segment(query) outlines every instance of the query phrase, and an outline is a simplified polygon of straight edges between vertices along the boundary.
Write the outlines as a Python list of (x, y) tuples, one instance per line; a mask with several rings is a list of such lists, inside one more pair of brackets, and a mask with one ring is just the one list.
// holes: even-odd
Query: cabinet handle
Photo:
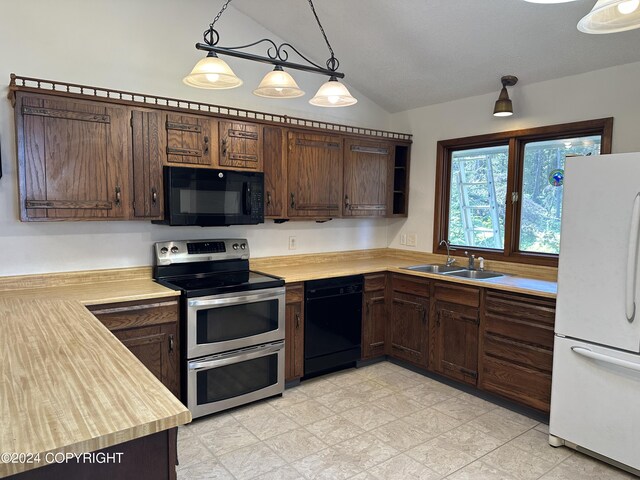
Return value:
[(151, 189), (152, 197), (152, 204), (155, 205), (156, 205), (157, 201), (157, 191), (155, 187)]
[(426, 322), (426, 309), (424, 306), (420, 305), (416, 307), (416, 310), (421, 314), (422, 318), (422, 323), (425, 324)]
[(294, 209), (296, 208), (295, 199), (295, 195), (292, 191), (290, 195), (291, 200), (290, 205), (292, 209)]
[(370, 301), (367, 301), (366, 304), (366, 315), (369, 316), (370, 310)]
[(345, 195), (345, 203), (344, 205), (346, 210), (349, 210), (351, 206), (350, 202), (349, 197), (348, 195)]
[(222, 156), (225, 157), (227, 156), (227, 140), (228, 139), (224, 138), (221, 143), (222, 143)]
[(208, 154), (209, 150), (209, 138), (210, 137), (206, 136), (204, 138), (204, 145), (203, 152), (204, 154)]
[(116, 206), (120, 206), (121, 204), (121, 190), (120, 186), (116, 186), (115, 189), (115, 204)]
[(296, 328), (297, 329), (299, 329), (300, 325), (300, 314), (296, 312), (295, 314)]
[(171, 334), (169, 336), (169, 353), (173, 353), (174, 351), (174, 336), (175, 335)]
[(266, 206), (269, 207), (272, 205), (272, 199), (271, 192), (267, 192), (267, 199)]
[(438, 312), (436, 316), (436, 326), (439, 327), (440, 327), (441, 319), (440, 321), (441, 313), (442, 312)]

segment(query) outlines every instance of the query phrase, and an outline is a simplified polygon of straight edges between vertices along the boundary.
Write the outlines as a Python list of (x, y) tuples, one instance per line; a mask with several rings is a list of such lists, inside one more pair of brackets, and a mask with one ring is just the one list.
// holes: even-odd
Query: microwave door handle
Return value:
[(625, 306), (626, 318), (630, 323), (634, 321), (636, 310), (635, 298), (637, 266), (638, 243), (640, 234), (640, 193), (638, 193), (634, 199), (630, 225), (630, 230), (629, 234), (626, 273), (625, 290)]
[(251, 190), (250, 183), (246, 181), (243, 185), (244, 194), (243, 197), (243, 214), (246, 215), (251, 215), (252, 211), (251, 204)]

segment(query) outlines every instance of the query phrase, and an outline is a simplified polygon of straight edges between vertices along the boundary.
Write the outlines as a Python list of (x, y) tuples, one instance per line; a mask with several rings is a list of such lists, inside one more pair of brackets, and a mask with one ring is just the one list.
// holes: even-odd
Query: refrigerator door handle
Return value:
[(638, 244), (640, 231), (640, 192), (634, 198), (631, 220), (628, 246), (627, 263), (625, 289), (625, 306), (626, 318), (630, 323), (634, 321), (636, 308), (635, 301), (635, 290), (636, 282), (637, 262)]
[(582, 347), (573, 346), (571, 349), (574, 352), (585, 357), (606, 363), (615, 365), (632, 370), (640, 372), (640, 365), (632, 362), (620, 359), (602, 354), (594, 352), (592, 350)]

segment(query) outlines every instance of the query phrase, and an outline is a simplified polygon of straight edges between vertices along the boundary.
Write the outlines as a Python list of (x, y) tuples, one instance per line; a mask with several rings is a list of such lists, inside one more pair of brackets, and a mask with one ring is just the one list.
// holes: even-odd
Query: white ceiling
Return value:
[[(640, 29), (608, 35), (590, 35), (579, 32), (575, 24), (595, 5), (595, 0), (581, 0), (569, 3), (549, 5), (529, 3), (522, 0), (400, 0), (383, 2), (379, 0), (315, 0), (314, 4), (345, 75), (345, 81), (388, 111), (395, 112), (481, 94), (500, 91), (499, 77), (510, 73), (520, 78), (519, 85), (527, 84), (632, 62), (640, 61)], [(324, 64), (329, 55), (306, 0), (237, 0), (231, 5), (295, 46), (319, 64)], [(224, 47), (224, 17), (216, 25), (221, 35), (220, 45)], [(223, 2), (215, 0), (208, 15), (213, 18)]]

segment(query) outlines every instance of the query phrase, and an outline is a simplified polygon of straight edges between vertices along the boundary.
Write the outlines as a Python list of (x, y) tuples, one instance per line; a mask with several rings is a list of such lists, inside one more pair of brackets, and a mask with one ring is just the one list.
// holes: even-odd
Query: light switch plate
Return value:
[(295, 236), (290, 236), (289, 239), (289, 244), (288, 249), (291, 250), (296, 250), (297, 246), (297, 237)]
[(406, 237), (406, 245), (409, 246), (416, 247), (417, 245), (417, 234), (415, 233), (408, 233)]
[(405, 234), (401, 234), (400, 237), (400, 244), (402, 245), (406, 245), (407, 243), (407, 235)]

